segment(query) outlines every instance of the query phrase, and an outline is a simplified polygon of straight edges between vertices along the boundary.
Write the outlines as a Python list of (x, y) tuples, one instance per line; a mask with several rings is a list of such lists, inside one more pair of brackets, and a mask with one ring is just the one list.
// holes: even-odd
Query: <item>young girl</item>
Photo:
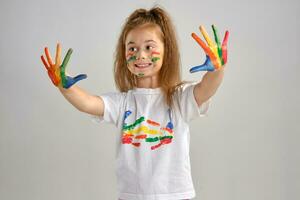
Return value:
[(114, 74), (115, 82), (119, 92), (110, 92), (97, 96), (89, 94), (74, 84), (80, 80), (86, 78), (85, 74), (73, 78), (65, 75), (65, 68), (72, 52), (70, 48), (61, 66), (61, 46), (57, 45), (55, 63), (52, 62), (47, 46), (45, 50), (46, 58), (41, 57), (44, 64), (52, 81), (59, 89), (66, 99), (80, 111), (96, 116), (101, 121), (112, 123), (118, 128), (116, 159), (116, 170), (118, 189), (118, 197), (123, 200), (174, 200), (191, 199), (195, 197), (195, 192), (191, 175), (190, 159), (189, 154), (190, 135), (188, 122), (200, 116), (205, 116), (208, 109), (210, 97), (214, 95), (222, 80), (224, 71), (223, 67), (226, 62), (226, 46), (227, 38), (221, 47), (217, 38), (214, 46), (202, 26), (201, 31), (209, 44), (207, 47), (194, 33), (193, 36), (204, 49), (208, 55), (205, 64), (191, 69), (192, 72), (202, 70), (208, 71), (199, 83), (189, 83), (181, 81), (179, 55), (178, 47), (173, 26), (169, 17), (163, 9), (157, 7), (150, 10), (138, 9), (129, 16), (123, 28), (117, 44), (114, 66)]

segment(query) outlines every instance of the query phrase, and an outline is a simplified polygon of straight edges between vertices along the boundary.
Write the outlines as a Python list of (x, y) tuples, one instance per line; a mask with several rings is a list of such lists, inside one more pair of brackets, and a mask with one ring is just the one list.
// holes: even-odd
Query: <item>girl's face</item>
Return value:
[(146, 77), (157, 76), (162, 66), (164, 53), (164, 45), (162, 39), (162, 34), (161, 29), (156, 25), (152, 25), (146, 24), (131, 30), (127, 35), (125, 43), (127, 64), (128, 69), (134, 74), (141, 78)]

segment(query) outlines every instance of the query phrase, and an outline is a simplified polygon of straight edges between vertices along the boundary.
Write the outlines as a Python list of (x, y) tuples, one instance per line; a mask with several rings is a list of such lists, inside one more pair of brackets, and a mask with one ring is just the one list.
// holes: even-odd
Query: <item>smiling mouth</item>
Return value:
[(140, 69), (142, 69), (152, 66), (152, 63), (143, 63), (141, 64), (135, 64), (134, 66)]

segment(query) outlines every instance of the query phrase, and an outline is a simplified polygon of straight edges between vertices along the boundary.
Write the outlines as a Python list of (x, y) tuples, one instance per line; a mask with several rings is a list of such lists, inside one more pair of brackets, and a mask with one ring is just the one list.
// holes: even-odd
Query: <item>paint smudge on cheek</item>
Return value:
[(155, 51), (154, 50), (151, 54), (151, 61), (154, 62), (158, 61), (160, 58), (161, 57), (155, 57), (152, 55), (160, 55), (160, 53)]
[(155, 62), (159, 60), (161, 58), (157, 57), (154, 57), (150, 60), (153, 62)]
[(128, 60), (127, 58), (127, 63), (137, 60), (136, 56), (130, 56)]
[(152, 56), (155, 55), (160, 55), (160, 53), (155, 51), (152, 51)]

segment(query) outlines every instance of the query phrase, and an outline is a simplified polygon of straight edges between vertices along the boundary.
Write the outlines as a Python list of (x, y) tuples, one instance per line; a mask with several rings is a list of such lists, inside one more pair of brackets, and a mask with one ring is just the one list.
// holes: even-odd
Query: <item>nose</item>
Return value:
[(142, 60), (146, 59), (147, 55), (147, 53), (145, 51), (141, 50), (140, 50), (137, 55), (137, 60)]

